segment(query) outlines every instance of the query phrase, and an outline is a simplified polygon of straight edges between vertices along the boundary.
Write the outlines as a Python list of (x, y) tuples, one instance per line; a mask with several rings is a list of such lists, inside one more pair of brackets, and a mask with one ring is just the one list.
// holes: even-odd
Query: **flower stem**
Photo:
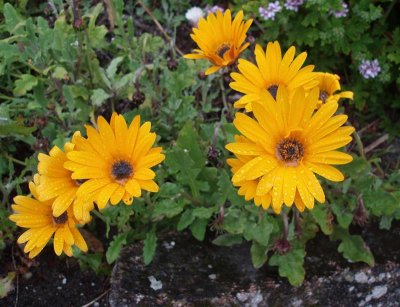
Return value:
[(353, 136), (356, 142), (357, 146), (357, 148), (361, 156), (365, 161), (366, 159), (365, 153), (364, 151), (364, 147), (361, 139), (358, 133), (356, 132), (358, 131), (354, 131), (353, 134)]
[(287, 240), (288, 236), (289, 225), (287, 213), (283, 211), (282, 210), (281, 216), (282, 214), (283, 222), (284, 229), (283, 236), (284, 234), (284, 239)]
[(293, 209), (294, 211), (294, 215), (295, 229), (295, 233), (299, 236), (301, 235), (302, 231), (300, 216), (300, 215), (299, 211), (295, 208)]

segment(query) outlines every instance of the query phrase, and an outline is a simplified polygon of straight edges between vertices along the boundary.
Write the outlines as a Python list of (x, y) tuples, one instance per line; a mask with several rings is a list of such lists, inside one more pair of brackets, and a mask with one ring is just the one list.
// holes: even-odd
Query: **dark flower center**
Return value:
[(274, 84), (267, 88), (268, 91), (272, 96), (276, 101), (276, 98), (277, 94), (278, 86)]
[(224, 54), (229, 50), (230, 50), (230, 44), (224, 43), (218, 47), (216, 53), (219, 57), (223, 58)]
[(58, 225), (62, 225), (66, 223), (68, 219), (68, 215), (67, 212), (65, 212), (58, 217), (54, 217), (54, 216), (52, 217), (53, 221), (53, 224)]
[(280, 160), (290, 164), (297, 165), (297, 162), (303, 157), (304, 153), (304, 148), (302, 144), (297, 140), (293, 138), (288, 138), (283, 140), (277, 145), (276, 152), (277, 158)]
[(319, 96), (319, 100), (321, 100), (324, 104), (329, 96), (329, 94), (325, 91), (320, 91)]
[(132, 165), (128, 162), (123, 160), (122, 160), (115, 162), (112, 166), (112, 171), (111, 169), (112, 174), (115, 179), (120, 180), (129, 178), (132, 174), (133, 173), (133, 169)]

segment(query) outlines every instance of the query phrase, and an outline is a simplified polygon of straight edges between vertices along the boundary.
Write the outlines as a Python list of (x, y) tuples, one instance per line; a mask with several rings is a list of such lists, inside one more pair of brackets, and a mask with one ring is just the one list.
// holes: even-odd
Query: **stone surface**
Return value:
[[(307, 276), (301, 287), (292, 287), (286, 280), (279, 277), (275, 268), (266, 266), (258, 270), (254, 269), (250, 260), (249, 243), (231, 247), (219, 247), (207, 242), (198, 242), (187, 234), (171, 234), (159, 241), (168, 243), (159, 245), (154, 261), (148, 266), (144, 265), (142, 259), (142, 247), (140, 243), (126, 247), (123, 251), (113, 270), (109, 302), (112, 307), (135, 306), (284, 306), (400, 306), (400, 264), (389, 260), (379, 261), (372, 269), (365, 265), (346, 262), (336, 250), (336, 245), (322, 236), (323, 249), (320, 248), (321, 242), (316, 241), (316, 246), (310, 246), (305, 262)], [(170, 242), (174, 242), (172, 249)]]

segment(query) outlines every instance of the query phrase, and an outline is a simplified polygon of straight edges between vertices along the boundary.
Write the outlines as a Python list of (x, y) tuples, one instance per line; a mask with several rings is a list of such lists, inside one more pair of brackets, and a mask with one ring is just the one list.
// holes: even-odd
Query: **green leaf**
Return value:
[(61, 80), (67, 80), (69, 79), (67, 70), (64, 67), (60, 66), (56, 66), (52, 74), (52, 77)]
[(177, 230), (180, 231), (184, 230), (185, 229), (195, 220), (195, 216), (193, 214), (193, 210), (191, 209), (187, 209), (181, 216), (177, 226)]
[(244, 230), (244, 234), (246, 239), (255, 241), (259, 244), (264, 246), (268, 246), (270, 238), (270, 236), (272, 232), (274, 227), (272, 223), (269, 221), (268, 217), (264, 216), (264, 217), (260, 222), (256, 224), (251, 222), (246, 225)]
[(95, 89), (90, 97), (93, 104), (93, 105), (97, 106), (101, 106), (104, 102), (105, 101), (111, 96), (102, 89)]
[(230, 246), (242, 243), (242, 236), (240, 235), (226, 234), (222, 234), (213, 240), (212, 243), (219, 246)]
[(279, 275), (283, 277), (287, 277), (292, 286), (300, 286), (304, 280), (305, 272), (303, 265), (305, 254), (304, 249), (300, 248), (294, 249), (294, 248), (287, 253), (282, 255), (276, 253), (270, 258), (269, 264), (274, 266), (278, 266)]
[(15, 81), (15, 87), (13, 91), (15, 95), (20, 96), (24, 95), (29, 91), (38, 84), (38, 80), (36, 77), (29, 74), (23, 74), (20, 79)]
[(246, 223), (245, 217), (240, 210), (233, 209), (226, 212), (223, 223), (223, 228), (228, 232), (234, 234), (239, 234), (243, 233), (245, 226), (245, 221)]
[(0, 124), (0, 137), (9, 136), (19, 136), (17, 135), (27, 136), (31, 134), (32, 132), (36, 130), (36, 128), (34, 127), (26, 127), (19, 123), (15, 122), (11, 122), (11, 123), (4, 124)]
[(339, 225), (343, 228), (348, 228), (351, 223), (353, 219), (353, 214), (351, 210), (347, 207), (341, 204), (335, 202), (331, 204), (331, 208), (337, 219)]
[(114, 236), (113, 240), (110, 244), (108, 248), (106, 253), (106, 257), (107, 263), (111, 264), (112, 263), (117, 259), (123, 246), (126, 244), (127, 232), (120, 234), (116, 236)]
[(188, 151), (189, 155), (197, 166), (203, 167), (205, 164), (205, 153), (201, 149), (199, 145), (200, 141), (199, 137), (194, 127), (192, 122), (187, 122), (180, 132), (177, 141), (177, 145), (183, 149)]
[(5, 298), (14, 288), (13, 281), (16, 275), (15, 272), (11, 272), (4, 278), (0, 278), (0, 299)]
[(251, 255), (252, 262), (254, 267), (258, 269), (258, 268), (262, 267), (267, 260), (268, 258), (267, 254), (268, 252), (268, 247), (257, 243), (258, 242), (253, 241), (250, 251)]
[(396, 210), (400, 209), (400, 202), (391, 194), (381, 189), (376, 190), (370, 190), (363, 193), (363, 197), (366, 208), (370, 210), (375, 216), (389, 215), (393, 214)]
[(361, 236), (357, 235), (350, 235), (348, 231), (340, 227), (336, 226), (333, 233), (330, 237), (334, 240), (342, 240), (338, 247), (338, 251), (342, 253), (345, 258), (354, 262), (362, 261), (366, 263), (371, 266), (375, 265), (374, 264), (374, 258), (369, 248), (364, 241)]
[(379, 224), (379, 228), (381, 229), (390, 230), (393, 219), (393, 217), (391, 216), (382, 216), (382, 217)]
[(21, 32), (21, 28), (26, 24), (21, 16), (10, 3), (6, 3), (3, 8), (3, 12), (5, 19), (6, 30), (12, 34), (15, 34)]
[(217, 209), (213, 207), (211, 208), (199, 207), (201, 208), (195, 208), (193, 211), (193, 216), (202, 219), (209, 219), (213, 214), (216, 210)]
[(116, 72), (119, 64), (124, 60), (124, 56), (119, 56), (121, 57), (117, 57), (112, 60), (106, 70), (107, 78), (108, 76), (109, 80), (113, 81), (115, 77)]
[(157, 244), (157, 238), (155, 233), (155, 229), (153, 227), (153, 230), (147, 233), (146, 237), (144, 241), (143, 252), (143, 257), (145, 265), (146, 265), (150, 264), (153, 259), (154, 258)]
[(165, 199), (157, 203), (153, 212), (152, 217), (155, 218), (162, 216), (167, 216), (165, 217), (171, 218), (181, 213), (183, 210), (185, 204), (184, 204), (183, 200), (175, 200)]
[(312, 215), (315, 219), (320, 227), (320, 228), (324, 234), (329, 235), (331, 234), (333, 230), (332, 221), (332, 216), (327, 207), (323, 205), (316, 205), (311, 212)]
[(202, 241), (204, 240), (206, 229), (208, 223), (208, 219), (202, 219), (196, 218), (196, 220), (192, 223), (190, 227), (192, 234), (197, 240)]

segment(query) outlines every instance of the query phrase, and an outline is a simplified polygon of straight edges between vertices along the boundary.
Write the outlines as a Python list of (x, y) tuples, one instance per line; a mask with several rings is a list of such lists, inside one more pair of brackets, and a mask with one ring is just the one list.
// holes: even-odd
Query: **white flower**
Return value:
[(192, 7), (186, 12), (185, 17), (195, 28), (197, 26), (198, 22), (205, 14), (203, 10), (201, 8), (197, 7)]

